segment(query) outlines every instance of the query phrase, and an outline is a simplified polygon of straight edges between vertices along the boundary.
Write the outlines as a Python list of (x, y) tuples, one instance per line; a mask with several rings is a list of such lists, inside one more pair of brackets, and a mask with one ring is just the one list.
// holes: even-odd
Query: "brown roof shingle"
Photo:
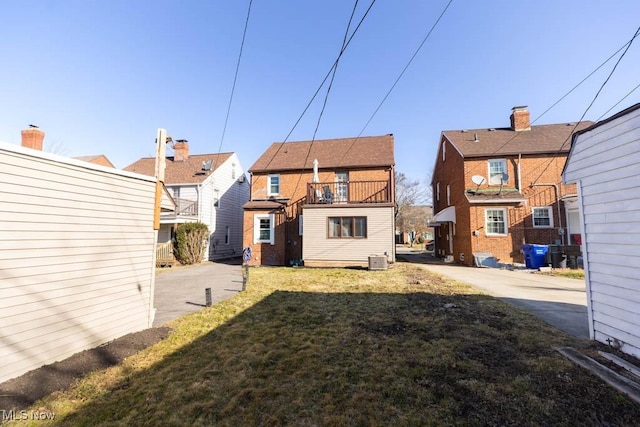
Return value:
[[(535, 154), (540, 154), (562, 152), (568, 152), (570, 147), (571, 132), (580, 130), (594, 124), (590, 121), (579, 122), (577, 128), (575, 123), (571, 123), (531, 126), (531, 130), (515, 131), (510, 128), (482, 129), (460, 130), (443, 131), (442, 133), (457, 149), (465, 157), (482, 157), (500, 155)], [(477, 142), (473, 141), (477, 134)]]
[(333, 169), (338, 168), (394, 166), (394, 138), (392, 134), (387, 135), (320, 140), (279, 143), (273, 143), (249, 169), (250, 173), (294, 170), (313, 169), (313, 159), (318, 159), (320, 169), (328, 168)]
[[(166, 157), (165, 184), (176, 184), (201, 183), (216, 169), (230, 157), (234, 153), (221, 153), (219, 154), (211, 154), (191, 155), (184, 161), (174, 161), (174, 157)], [(125, 167), (124, 170), (150, 176), (155, 176), (155, 158), (142, 158), (137, 161)], [(202, 170), (202, 163), (212, 160), (212, 168), (208, 173)]]

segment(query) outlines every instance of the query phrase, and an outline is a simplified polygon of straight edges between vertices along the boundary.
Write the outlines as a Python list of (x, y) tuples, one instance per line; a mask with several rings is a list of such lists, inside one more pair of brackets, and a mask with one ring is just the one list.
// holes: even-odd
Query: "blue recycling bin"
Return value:
[(546, 265), (546, 261), (548, 249), (549, 249), (548, 245), (530, 244), (525, 244), (521, 246), (525, 256), (525, 264), (527, 268), (532, 269), (538, 269), (542, 266)]

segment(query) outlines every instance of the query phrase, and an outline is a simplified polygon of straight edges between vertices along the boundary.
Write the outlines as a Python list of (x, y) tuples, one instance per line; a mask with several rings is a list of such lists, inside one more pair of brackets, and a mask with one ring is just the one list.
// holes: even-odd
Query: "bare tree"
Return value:
[(430, 198), (430, 186), (421, 184), (419, 180), (410, 180), (404, 173), (396, 172), (395, 176), (396, 202), (395, 211), (396, 229), (403, 233), (406, 232), (410, 233), (410, 241), (413, 245), (413, 238), (426, 231), (428, 219), (422, 209), (413, 209), (418, 205), (424, 205)]

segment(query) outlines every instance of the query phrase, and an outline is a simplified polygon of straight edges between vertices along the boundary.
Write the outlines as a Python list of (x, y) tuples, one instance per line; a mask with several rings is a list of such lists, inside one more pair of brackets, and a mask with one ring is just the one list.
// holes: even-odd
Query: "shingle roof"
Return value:
[(394, 166), (394, 138), (392, 134), (388, 135), (321, 140), (280, 143), (273, 143), (251, 167), (248, 172), (262, 172), (313, 169), (313, 160), (318, 159), (320, 169), (329, 168), (333, 169), (338, 168), (367, 167)]
[[(219, 154), (211, 154), (191, 155), (184, 161), (174, 161), (174, 157), (166, 157), (165, 184), (173, 184), (201, 183), (216, 169), (230, 157), (234, 153), (221, 153)], [(142, 158), (137, 161), (125, 167), (124, 170), (150, 176), (155, 176), (155, 158)], [(212, 169), (207, 173), (202, 170), (202, 163), (212, 160)]]
[[(465, 157), (480, 157), (502, 155), (531, 154), (541, 154), (561, 152), (568, 152), (570, 147), (570, 139), (572, 132), (581, 130), (593, 124), (591, 121), (585, 121), (578, 124), (571, 123), (531, 126), (531, 130), (521, 131), (515, 131), (510, 128), (455, 130), (441, 132), (457, 149)], [(477, 142), (473, 141), (477, 134)]]

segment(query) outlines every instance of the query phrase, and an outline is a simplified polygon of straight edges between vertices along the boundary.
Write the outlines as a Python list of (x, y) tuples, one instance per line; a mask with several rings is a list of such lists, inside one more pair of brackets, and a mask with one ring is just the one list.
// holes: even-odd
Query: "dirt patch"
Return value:
[(146, 329), (136, 333), (129, 334), (98, 347), (78, 353), (62, 361), (47, 365), (1, 384), (0, 385), (0, 410), (7, 410), (13, 409), (22, 410), (32, 405), (35, 401), (56, 391), (64, 389), (71, 385), (74, 380), (78, 379), (91, 372), (113, 366), (121, 362), (126, 358), (160, 341), (168, 336), (170, 328), (164, 327)]

